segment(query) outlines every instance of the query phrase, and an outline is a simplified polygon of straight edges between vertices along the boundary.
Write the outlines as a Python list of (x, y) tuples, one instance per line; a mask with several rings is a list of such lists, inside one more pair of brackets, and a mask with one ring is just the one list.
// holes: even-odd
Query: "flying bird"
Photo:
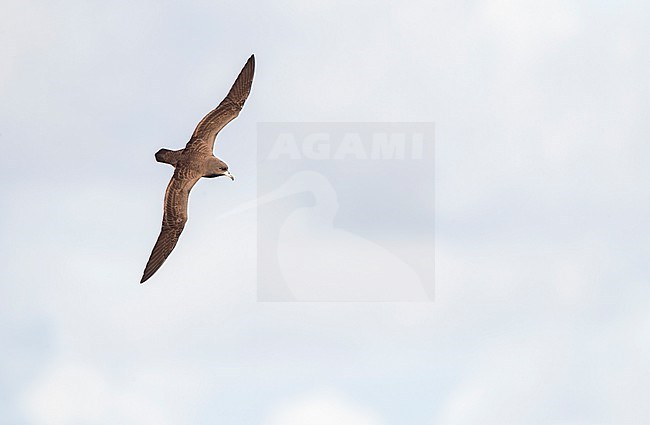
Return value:
[(159, 269), (175, 247), (187, 220), (187, 211), (189, 192), (201, 177), (211, 178), (226, 176), (234, 181), (234, 176), (229, 172), (227, 164), (212, 154), (215, 138), (221, 129), (238, 116), (250, 92), (255, 68), (255, 58), (252, 54), (241, 71), (227, 95), (217, 107), (206, 115), (198, 124), (185, 148), (174, 151), (161, 148), (155, 155), (156, 161), (172, 165), (175, 170), (165, 192), (162, 227), (145, 268), (140, 283), (144, 283)]

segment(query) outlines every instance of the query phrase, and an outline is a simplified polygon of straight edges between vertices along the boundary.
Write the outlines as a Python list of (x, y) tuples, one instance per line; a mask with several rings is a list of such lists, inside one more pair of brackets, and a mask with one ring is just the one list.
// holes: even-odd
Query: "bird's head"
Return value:
[(220, 159), (213, 157), (208, 164), (208, 168), (207, 173), (203, 176), (210, 178), (222, 176), (230, 177), (229, 178), (234, 181), (234, 176), (229, 172), (228, 165)]

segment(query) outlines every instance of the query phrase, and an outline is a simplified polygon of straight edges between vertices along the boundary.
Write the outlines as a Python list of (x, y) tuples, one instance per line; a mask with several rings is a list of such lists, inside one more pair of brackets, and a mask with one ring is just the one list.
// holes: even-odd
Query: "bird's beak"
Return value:
[(226, 171), (224, 175), (228, 177), (233, 181), (234, 181), (234, 176), (228, 171)]

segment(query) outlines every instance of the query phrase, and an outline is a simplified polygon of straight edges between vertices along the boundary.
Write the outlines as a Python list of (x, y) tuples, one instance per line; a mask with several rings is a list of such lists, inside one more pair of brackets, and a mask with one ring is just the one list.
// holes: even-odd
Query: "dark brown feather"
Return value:
[(206, 115), (197, 126), (190, 141), (182, 151), (171, 151), (167, 149), (160, 150), (156, 155), (157, 161), (169, 163), (175, 167), (175, 172), (166, 190), (164, 204), (164, 212), (161, 231), (145, 268), (142, 278), (141, 283), (145, 282), (159, 269), (176, 245), (187, 220), (187, 211), (189, 192), (201, 176), (213, 177), (224, 173), (214, 174), (214, 160), (226, 165), (212, 154), (215, 137), (219, 131), (239, 114), (250, 92), (255, 68), (255, 58), (251, 55), (227, 95), (217, 108)]
[(199, 179), (201, 175), (195, 174), (187, 175), (187, 170), (177, 169), (166, 189), (164, 204), (164, 212), (161, 231), (146, 266), (140, 283), (143, 283), (151, 277), (161, 266), (175, 247), (182, 231), (187, 220), (187, 207), (190, 190)]
[(198, 124), (193, 134), (191, 139), (186, 146), (187, 150), (201, 151), (208, 153), (212, 153), (216, 136), (221, 129), (231, 121), (237, 117), (243, 106), (251, 90), (255, 66), (255, 59), (253, 54), (247, 61), (227, 95), (217, 107), (206, 115)]

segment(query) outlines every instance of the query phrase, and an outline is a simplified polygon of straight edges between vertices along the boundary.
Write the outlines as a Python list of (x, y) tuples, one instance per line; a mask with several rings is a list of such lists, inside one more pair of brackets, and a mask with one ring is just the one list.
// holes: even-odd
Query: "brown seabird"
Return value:
[(221, 129), (238, 116), (250, 92), (254, 73), (255, 63), (254, 54), (247, 61), (227, 95), (220, 104), (200, 121), (185, 148), (180, 150), (173, 151), (166, 149), (159, 150), (155, 155), (156, 160), (174, 166), (175, 170), (165, 192), (164, 209), (161, 231), (147, 263), (140, 283), (144, 283), (158, 270), (174, 248), (187, 220), (187, 209), (189, 192), (198, 180), (202, 177), (213, 178), (225, 175), (234, 181), (233, 175), (228, 170), (227, 164), (213, 155), (213, 147), (216, 136)]

